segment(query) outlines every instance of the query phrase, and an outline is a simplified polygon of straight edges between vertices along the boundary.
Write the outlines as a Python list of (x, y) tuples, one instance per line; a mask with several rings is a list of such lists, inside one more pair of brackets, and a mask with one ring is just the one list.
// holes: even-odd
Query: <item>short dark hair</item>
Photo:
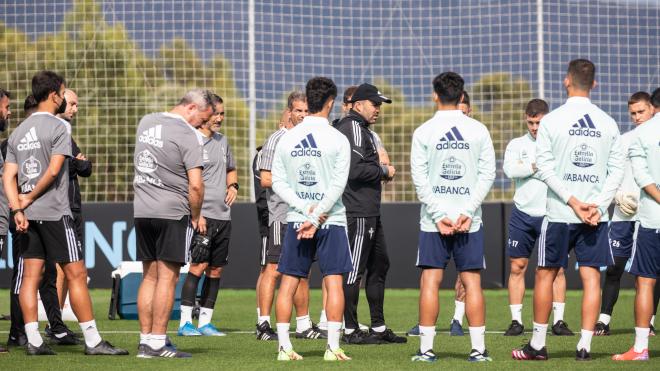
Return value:
[(460, 104), (464, 104), (468, 106), (469, 107), (471, 106), (470, 99), (468, 92), (464, 90), (462, 93), (462, 98), (460, 102)]
[(61, 76), (51, 71), (45, 70), (39, 72), (32, 77), (32, 94), (38, 103), (45, 101), (52, 92), (59, 94), (60, 87), (65, 83), (65, 79)]
[(287, 108), (290, 110), (294, 109), (293, 108), (293, 103), (296, 101), (301, 101), (306, 102), (306, 98), (305, 93), (296, 90), (290, 93), (287, 99)]
[(660, 108), (660, 88), (657, 88), (652, 92), (651, 97), (651, 104), (656, 108)]
[(317, 113), (323, 110), (323, 107), (328, 100), (336, 98), (337, 94), (337, 88), (335, 84), (331, 79), (324, 77), (314, 77), (307, 82), (306, 87), (306, 94), (308, 106), (308, 111), (311, 115)]
[(9, 100), (11, 97), (11, 93), (8, 91), (2, 88), (0, 88), (0, 99), (4, 99), (2, 98), (7, 97)]
[(573, 85), (577, 88), (581, 90), (591, 90), (595, 79), (596, 68), (594, 64), (590, 61), (586, 59), (576, 59), (569, 62), (567, 73), (571, 78)]
[(217, 94), (211, 92), (210, 95), (210, 100), (213, 106), (215, 107), (215, 105), (224, 103), (223, 99)]
[(454, 72), (443, 72), (435, 77), (433, 80), (433, 87), (434, 91), (442, 103), (447, 104), (459, 104), (462, 95), (464, 91), (464, 80), (460, 75)]
[(345, 89), (344, 93), (343, 94), (343, 102), (344, 104), (348, 104), (351, 98), (357, 89), (359, 87), (355, 85), (352, 85)]
[(526, 104), (525, 113), (527, 116), (534, 117), (538, 115), (546, 115), (549, 111), (549, 106), (547, 102), (541, 99), (536, 98), (531, 100)]
[(651, 104), (651, 98), (650, 94), (644, 91), (639, 91), (633, 94), (632, 94), (628, 100), (628, 105), (631, 105), (636, 103), (645, 102)]
[(38, 104), (36, 100), (33, 95), (28, 95), (25, 99), (23, 106), (23, 110), (25, 115), (28, 115), (32, 113), (37, 108)]

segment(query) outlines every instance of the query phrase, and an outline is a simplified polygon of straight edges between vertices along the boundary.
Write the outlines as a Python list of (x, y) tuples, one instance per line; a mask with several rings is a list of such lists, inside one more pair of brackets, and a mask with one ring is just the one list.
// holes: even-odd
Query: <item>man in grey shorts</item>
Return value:
[(176, 284), (179, 278), (180, 267), (188, 261), (190, 243), (194, 230), (206, 234), (205, 220), (200, 215), (204, 192), (202, 173), (203, 162), (201, 138), (195, 129), (209, 120), (214, 111), (209, 91), (196, 89), (187, 92), (175, 107), (169, 111), (149, 114), (142, 118), (137, 129), (134, 159), (135, 172), (134, 183), (134, 212), (137, 248), (137, 260), (143, 262), (143, 279), (138, 294), (138, 313), (140, 325), (140, 343), (137, 357), (144, 358), (162, 357), (167, 358), (188, 358), (192, 355), (177, 350), (166, 342), (166, 330), (173, 304)]

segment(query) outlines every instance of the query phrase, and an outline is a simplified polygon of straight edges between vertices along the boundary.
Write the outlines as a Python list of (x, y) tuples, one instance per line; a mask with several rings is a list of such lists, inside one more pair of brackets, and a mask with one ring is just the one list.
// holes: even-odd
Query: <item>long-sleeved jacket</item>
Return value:
[[(632, 172), (632, 168), (630, 159), (628, 155), (630, 146), (634, 136), (634, 129), (620, 136), (621, 138), (621, 149), (624, 154), (625, 163), (623, 180), (617, 192), (633, 193), (640, 197), (640, 189), (636, 182)], [(615, 222), (620, 221), (637, 221), (638, 218), (637, 214), (630, 216), (623, 214), (618, 207), (614, 207), (614, 211), (611, 220)]]
[(587, 98), (581, 97), (572, 97), (567, 99), (566, 103), (542, 118), (537, 137), (537, 157), (538, 177), (546, 183), (551, 191), (548, 195), (547, 215), (549, 222), (582, 223), (567, 203), (572, 196), (583, 202), (597, 204), (601, 215), (601, 222), (608, 221), (608, 208), (622, 180), (624, 169), (624, 154), (621, 149), (619, 129), (615, 121)]
[(437, 111), (433, 117), (414, 131), (411, 152), (411, 173), (418, 197), (422, 204), (420, 215), (420, 227), (423, 232), (437, 232), (436, 223), (446, 217), (455, 222), (461, 214), (472, 218), (470, 232), (477, 232), (482, 226), (481, 205), (494, 181), (496, 168), (494, 147), (488, 130), (482, 123), (464, 115), (459, 109), (450, 111)]
[(379, 160), (376, 143), (367, 123), (362, 116), (351, 110), (348, 115), (335, 124), (335, 128), (347, 137), (351, 147), (351, 162), (347, 185), (341, 198), (346, 208), (346, 214), (350, 217), (371, 217), (380, 215), (381, 194), (382, 190), (381, 180), (385, 174)]
[(536, 161), (536, 141), (528, 132), (526, 135), (511, 140), (507, 146), (504, 157), (503, 168), (505, 174), (510, 178), (514, 180), (516, 188), (513, 200), (517, 209), (531, 216), (544, 216), (546, 211), (547, 191), (547, 187), (545, 183), (538, 179), (532, 166)]
[(82, 152), (73, 138), (72, 139), (72, 156), (69, 160), (69, 200), (71, 211), (81, 211), (81, 200), (80, 187), (78, 181), (78, 176), (83, 177), (89, 177), (92, 173), (92, 163), (89, 159), (85, 160), (78, 159), (75, 157)]
[[(634, 130), (634, 136), (631, 143), (629, 153), (632, 165), (632, 170), (637, 184), (642, 188), (653, 184), (660, 189), (660, 165), (657, 163), (660, 159), (660, 114), (656, 113), (654, 117)], [(642, 227), (653, 229), (660, 229), (660, 204), (657, 202), (644, 191), (642, 191), (639, 205), (638, 216)]]

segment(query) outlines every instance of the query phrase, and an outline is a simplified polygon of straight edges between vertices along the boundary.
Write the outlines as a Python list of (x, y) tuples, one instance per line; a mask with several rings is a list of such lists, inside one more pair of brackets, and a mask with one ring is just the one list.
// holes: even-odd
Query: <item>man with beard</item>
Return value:
[[(7, 243), (8, 224), (9, 212), (8, 203), (4, 191), (0, 188), (0, 257)], [(9, 117), (11, 116), (10, 105), (10, 100), (11, 96), (9, 92), (1, 88), (0, 89), (0, 132), (7, 129)], [(1, 175), (4, 165), (4, 158), (0, 156), (0, 173)], [(0, 353), (6, 353), (7, 349), (0, 344)]]

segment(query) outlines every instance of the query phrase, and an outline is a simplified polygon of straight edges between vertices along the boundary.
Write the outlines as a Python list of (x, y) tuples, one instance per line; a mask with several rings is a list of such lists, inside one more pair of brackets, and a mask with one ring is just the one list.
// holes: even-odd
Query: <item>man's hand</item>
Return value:
[(617, 192), (615, 196), (615, 201), (616, 205), (623, 214), (629, 217), (633, 216), (636, 214), (638, 206), (638, 197), (636, 194), (632, 193), (621, 192)]
[(388, 173), (385, 179), (388, 181), (392, 180), (394, 178), (396, 171), (396, 170), (393, 166), (388, 164), (389, 165), (384, 165), (387, 167)]
[(228, 187), (226, 191), (226, 195), (225, 202), (227, 206), (232, 206), (237, 197), (238, 192), (235, 187), (231, 186), (233, 187)]
[(79, 160), (85, 161), (87, 160), (86, 155), (85, 157), (82, 153), (78, 153), (75, 158)]
[(28, 229), (29, 225), (29, 223), (27, 218), (24, 213), (24, 212), (20, 211), (22, 212), (18, 212), (14, 215), (14, 219), (16, 226), (16, 231), (19, 233), (26, 233)]
[(454, 224), (449, 218), (445, 217), (436, 223), (436, 227), (441, 234), (441, 235), (445, 236), (449, 236), (454, 234), (455, 232), (455, 228)]
[(536, 165), (536, 163), (533, 163), (531, 164), (533, 172), (535, 173), (539, 170), (538, 169)]
[(456, 232), (461, 233), (465, 233), (469, 232), (471, 225), (472, 219), (469, 217), (465, 215), (461, 214), (454, 225), (454, 228)]
[(600, 218), (600, 213), (598, 210), (597, 205), (593, 204), (588, 204), (581, 201), (572, 196), (568, 201), (568, 205), (572, 208), (574, 212), (583, 223), (593, 226), (597, 225)]
[(199, 219), (195, 220), (196, 219), (192, 219), (192, 223), (193, 229), (202, 235), (206, 235), (207, 231), (207, 227), (206, 220), (203, 216), (200, 215)]
[[(321, 225), (325, 223), (327, 221), (328, 215), (327, 213), (321, 213), (323, 214), (319, 215), (319, 219), (318, 224)], [(317, 205), (315, 204), (313, 205), (311, 205), (308, 211), (308, 215), (311, 215)]]
[(297, 238), (298, 240), (303, 239), (309, 239), (313, 238), (315, 233), (316, 233), (317, 229), (311, 222), (307, 221), (302, 224), (300, 228), (297, 229)]
[(30, 194), (19, 194), (19, 208), (24, 209), (28, 208), (33, 202), (33, 200), (30, 196)]

